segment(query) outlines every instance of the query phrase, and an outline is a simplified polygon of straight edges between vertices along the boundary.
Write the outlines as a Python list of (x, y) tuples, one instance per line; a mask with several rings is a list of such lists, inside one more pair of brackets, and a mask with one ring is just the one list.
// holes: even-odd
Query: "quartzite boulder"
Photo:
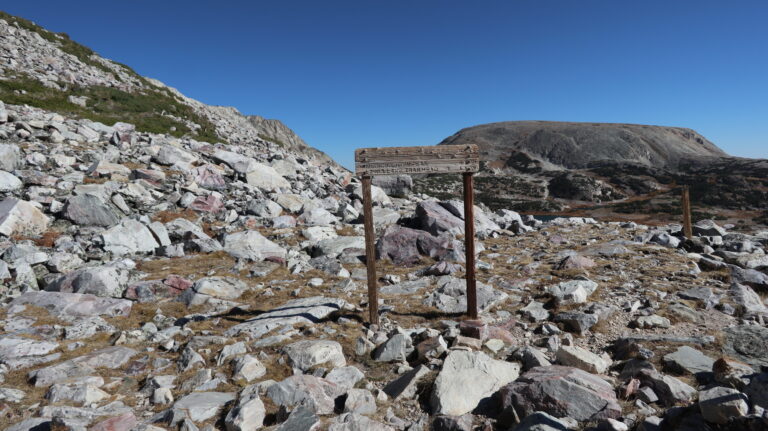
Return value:
[(34, 236), (43, 233), (48, 227), (49, 219), (37, 208), (29, 202), (13, 198), (6, 198), (0, 204), (0, 234), (10, 237), (15, 235)]
[(271, 257), (286, 258), (286, 250), (263, 236), (258, 231), (252, 230), (248, 230), (225, 235), (223, 243), (224, 251), (237, 258), (258, 261)]
[(6, 193), (15, 191), (21, 189), (23, 183), (19, 178), (12, 174), (6, 171), (0, 170), (0, 193)]
[(102, 233), (102, 238), (105, 250), (117, 256), (127, 255), (139, 253), (152, 253), (160, 245), (146, 225), (131, 219), (124, 219), (123, 221)]
[(212, 392), (193, 392), (178, 400), (172, 407), (173, 415), (172, 423), (176, 423), (187, 417), (194, 422), (201, 422), (213, 417), (219, 413), (227, 403), (233, 401), (236, 397), (234, 393)]
[(442, 369), (435, 382), (430, 402), (435, 414), (442, 414), (458, 416), (471, 412), (482, 402), (486, 400), (500, 388), (519, 377), (520, 365), (516, 363), (495, 360), (482, 352), (452, 351), (446, 358)]
[(95, 267), (87, 267), (76, 270), (59, 278), (46, 286), (46, 291), (90, 294), (103, 297), (109, 297), (120, 298), (127, 287), (129, 278), (129, 271), (117, 264), (111, 264)]
[(316, 366), (326, 364), (332, 367), (342, 367), (346, 365), (346, 360), (342, 351), (341, 345), (336, 341), (324, 340), (305, 340), (290, 344), (284, 347), (283, 350), (288, 357), (290, 365), (294, 368), (299, 370), (305, 372)]

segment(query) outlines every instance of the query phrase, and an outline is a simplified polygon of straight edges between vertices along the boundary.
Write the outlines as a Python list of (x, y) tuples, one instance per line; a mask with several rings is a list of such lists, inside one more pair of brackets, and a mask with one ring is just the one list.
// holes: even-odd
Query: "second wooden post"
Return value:
[(687, 239), (691, 239), (693, 235), (692, 230), (692, 222), (690, 200), (690, 193), (688, 185), (683, 186), (682, 193), (682, 199), (683, 221), (684, 234)]
[(379, 325), (378, 304), (378, 293), (376, 272), (375, 265), (375, 235), (373, 219), (372, 200), (371, 186), (372, 180), (371, 176), (362, 176), (362, 182), (364, 221), (365, 243), (368, 289), (369, 321), (371, 325)]
[(464, 208), (465, 232), (466, 272), (467, 312), (470, 319), (478, 319), (476, 287), (475, 264), (475, 242), (474, 209), (473, 174), (466, 171), (463, 176)]

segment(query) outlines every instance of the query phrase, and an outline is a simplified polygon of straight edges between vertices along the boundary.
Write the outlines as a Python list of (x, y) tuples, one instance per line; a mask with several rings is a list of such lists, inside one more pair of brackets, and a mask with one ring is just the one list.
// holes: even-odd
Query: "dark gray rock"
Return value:
[(544, 412), (556, 417), (570, 417), (580, 421), (589, 421), (607, 418), (617, 418), (621, 416), (622, 411), (611, 384), (597, 376), (576, 368), (560, 366), (535, 367), (522, 375), (514, 382), (503, 387), (498, 394), (502, 411), (502, 418), (508, 418), (516, 412), (525, 416), (538, 412)]
[(724, 330), (725, 338), (723, 350), (727, 355), (758, 368), (762, 366), (768, 366), (768, 328), (757, 326), (742, 325), (729, 327)]
[(383, 175), (381, 176), (373, 176), (372, 184), (381, 188), (388, 196), (404, 198), (410, 195), (413, 185), (413, 181), (410, 175), (391, 175), (387, 176)]
[(303, 406), (299, 406), (292, 411), (288, 417), (275, 431), (311, 431), (315, 429), (320, 422), (320, 418), (310, 409)]
[(90, 194), (72, 196), (67, 202), (63, 214), (69, 220), (78, 225), (85, 226), (96, 226), (109, 227), (118, 223), (119, 219), (111, 206), (105, 203), (99, 198)]
[(567, 331), (583, 334), (600, 321), (597, 315), (573, 311), (562, 312), (555, 315), (554, 320), (555, 322), (562, 323)]
[(688, 346), (681, 346), (674, 352), (668, 354), (663, 357), (664, 365), (674, 372), (683, 374), (685, 373), (694, 375), (712, 372), (712, 367), (715, 360), (705, 355), (701, 352)]

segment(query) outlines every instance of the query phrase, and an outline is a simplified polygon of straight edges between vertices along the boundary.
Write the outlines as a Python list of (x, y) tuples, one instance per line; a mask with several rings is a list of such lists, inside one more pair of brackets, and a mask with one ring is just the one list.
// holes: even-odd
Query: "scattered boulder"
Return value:
[(0, 234), (4, 235), (8, 237), (16, 235), (35, 236), (41, 234), (48, 228), (49, 220), (39, 209), (29, 202), (13, 198), (7, 198), (0, 202)]
[(520, 364), (495, 360), (482, 352), (470, 352), (457, 350), (450, 353), (446, 358), (435, 382), (430, 401), (434, 413), (458, 416), (471, 412), (483, 401), (488, 401), (489, 397), (502, 387), (518, 378), (520, 370)]
[(526, 372), (514, 382), (506, 385), (498, 392), (504, 416), (516, 413), (526, 416), (539, 412), (544, 412), (556, 417), (570, 417), (579, 421), (591, 421), (602, 419), (621, 417), (622, 411), (611, 384), (599, 377), (577, 368), (554, 365), (546, 367), (536, 367)]

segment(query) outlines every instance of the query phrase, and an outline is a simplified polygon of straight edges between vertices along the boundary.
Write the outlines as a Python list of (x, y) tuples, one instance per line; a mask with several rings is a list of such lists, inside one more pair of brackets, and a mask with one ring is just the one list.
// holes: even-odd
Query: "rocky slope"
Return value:
[(181, 92), (158, 81), (140, 76), (129, 67), (101, 57), (89, 49), (70, 40), (67, 35), (50, 32), (29, 21), (0, 12), (0, 76), (0, 97), (7, 103), (25, 104), (103, 122), (130, 121), (142, 132), (168, 133), (178, 137), (187, 137), (202, 141), (252, 145), (268, 154), (277, 146), (318, 163), (340, 167), (325, 154), (309, 146), (279, 120), (266, 120), (257, 116), (245, 116), (232, 107), (210, 106), (185, 96)]
[[(463, 129), (440, 144), (474, 143), (480, 146), (484, 163), (476, 181), (479, 200), (494, 208), (513, 208), (526, 211), (585, 215), (620, 220), (630, 218), (651, 222), (665, 222), (680, 218), (680, 185), (689, 185), (695, 212), (701, 217), (717, 217), (731, 221), (768, 222), (768, 161), (761, 159), (746, 159), (731, 157), (693, 130), (669, 127), (622, 124), (526, 121), (487, 124)], [(452, 176), (416, 177), (415, 190), (443, 198), (460, 195), (460, 183)]]
[[(344, 431), (367, 430), (765, 430), (768, 426), (768, 309), (762, 300), (768, 292), (768, 230), (736, 233), (711, 221), (698, 222), (692, 239), (683, 239), (678, 225), (652, 227), (635, 223), (607, 223), (585, 218), (559, 218), (545, 222), (507, 210), (476, 209), (480, 320), (466, 320), (462, 204), (458, 201), (436, 201), (418, 193), (397, 199), (374, 187), (381, 325), (365, 324), (367, 301), (359, 183), (346, 171), (318, 163), (270, 142), (206, 142), (185, 134), (145, 132), (127, 121), (103, 123), (28, 106), (0, 102), (0, 428), (7, 431), (316, 430)], [(225, 108), (210, 108), (217, 118), (239, 118)], [(403, 192), (407, 182), (393, 181), (384, 185)]]

